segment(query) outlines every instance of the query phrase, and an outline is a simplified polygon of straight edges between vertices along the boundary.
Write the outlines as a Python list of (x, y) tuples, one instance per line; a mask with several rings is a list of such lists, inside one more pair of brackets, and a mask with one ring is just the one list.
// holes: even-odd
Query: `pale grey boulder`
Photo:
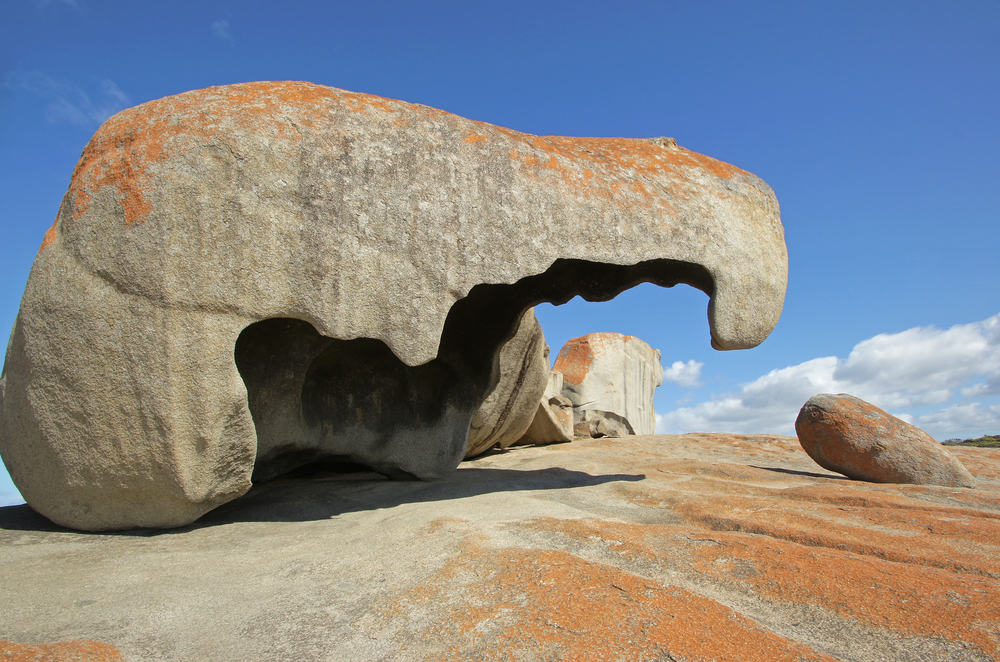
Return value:
[(542, 396), (530, 425), (521, 438), (512, 445), (546, 445), (556, 443), (565, 443), (573, 441), (574, 437), (573, 410), (572, 402), (564, 396), (556, 396), (548, 397)]
[(884, 483), (930, 484), (954, 487), (975, 487), (975, 481), (969, 470), (944, 447), (924, 431), (856, 397), (846, 394), (817, 394), (803, 405), (795, 422), (795, 429), (802, 447), (820, 466), (857, 480)]
[(547, 348), (542, 330), (532, 310), (527, 310), (522, 318), (514, 336), (501, 347), (499, 354), (499, 381), (473, 417), (469, 432), (465, 457), (470, 459), (495, 447), (506, 448), (520, 440), (532, 424), (549, 378), (549, 364)]
[[(562, 394), (573, 402), (576, 423), (586, 422), (585, 411), (612, 412), (621, 419), (627, 434), (653, 434), (655, 430), (654, 391), (662, 383), (663, 375), (660, 352), (638, 338), (617, 333), (593, 333), (569, 340), (557, 356), (553, 369), (563, 374)], [(619, 429), (613, 425), (610, 429)]]
[(614, 412), (594, 409), (582, 409), (574, 406), (574, 436), (581, 438), (619, 438), (629, 435), (637, 434), (634, 429), (626, 418)]
[[(544, 389), (530, 425), (521, 437), (513, 445), (519, 446), (528, 445), (542, 445), (571, 442), (574, 438), (573, 417), (573, 404), (569, 399), (561, 395), (564, 380), (560, 371), (548, 371)], [(545, 346), (545, 366), (549, 364), (549, 346)]]
[(562, 396), (563, 385), (564, 381), (562, 373), (556, 370), (552, 370), (549, 374), (547, 384), (542, 397), (549, 398), (557, 396)]
[(497, 353), (527, 309), (540, 302), (565, 302), (575, 295), (603, 301), (640, 282), (691, 285), (707, 292), (712, 345), (720, 350), (754, 347), (766, 337), (780, 317), (788, 264), (776, 198), (768, 185), (749, 173), (661, 140), (538, 137), (476, 122), (426, 107), (304, 83), (245, 83), (180, 94), (123, 111), (105, 122), (87, 146), (29, 277), (0, 378), (0, 454), (20, 492), (34, 509), (58, 523), (85, 530), (180, 526), (248, 490), (253, 474), (264, 477), (316, 460), (359, 462), (391, 475), (433, 478), (448, 472), (465, 456), (471, 419), (497, 381)]

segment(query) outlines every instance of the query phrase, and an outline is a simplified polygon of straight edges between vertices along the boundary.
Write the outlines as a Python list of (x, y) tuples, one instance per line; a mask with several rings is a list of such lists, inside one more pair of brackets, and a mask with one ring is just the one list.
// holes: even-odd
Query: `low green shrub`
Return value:
[(950, 439), (943, 442), (943, 445), (950, 446), (989, 447), (990, 448), (1000, 448), (1000, 435), (987, 435), (973, 439)]

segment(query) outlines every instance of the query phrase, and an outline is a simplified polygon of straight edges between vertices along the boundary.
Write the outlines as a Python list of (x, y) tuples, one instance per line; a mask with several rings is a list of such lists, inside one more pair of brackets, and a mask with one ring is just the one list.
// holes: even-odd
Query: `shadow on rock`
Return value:
[(443, 479), (432, 481), (407, 481), (391, 480), (372, 472), (341, 473), (319, 472), (255, 485), (247, 494), (217, 508), (190, 525), (171, 530), (141, 529), (87, 533), (60, 527), (24, 505), (0, 508), (0, 529), (47, 532), (63, 532), (79, 535), (112, 535), (149, 536), (176, 533), (237, 522), (292, 522), (328, 519), (346, 513), (390, 508), (409, 503), (441, 501), (512, 491), (551, 490), (591, 486), (620, 481), (636, 482), (646, 478), (641, 474), (616, 474), (596, 475), (560, 468), (523, 470), (462, 467)]
[(33, 510), (26, 504), (0, 507), (0, 530), (10, 530), (27, 531), (81, 533), (70, 529), (59, 526)]
[(850, 481), (850, 479), (844, 476), (831, 473), (817, 473), (774, 467), (769, 467), (754, 465), (748, 465), (754, 468), (774, 472), (792, 475), (804, 476), (824, 479)]

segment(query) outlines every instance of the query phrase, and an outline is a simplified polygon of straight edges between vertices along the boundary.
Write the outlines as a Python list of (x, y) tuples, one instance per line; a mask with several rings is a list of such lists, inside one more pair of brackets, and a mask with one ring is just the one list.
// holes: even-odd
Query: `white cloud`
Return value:
[(663, 380), (676, 383), (681, 386), (687, 388), (696, 388), (701, 386), (699, 380), (704, 363), (690, 360), (686, 363), (679, 361), (674, 362), (671, 367), (663, 370)]
[(962, 436), (976, 433), (968, 431), (990, 430), (995, 432), (1000, 429), (1000, 406), (996, 405), (982, 409), (980, 403), (957, 404), (917, 418), (916, 424), (922, 428), (934, 430), (937, 438), (941, 440), (953, 436)]
[(931, 327), (918, 327), (895, 334), (881, 334), (857, 344), (846, 361), (838, 366), (833, 376), (837, 381), (862, 390), (857, 395), (883, 407), (902, 407), (947, 402), (951, 396), (950, 391), (980, 375), (995, 382), (1000, 381), (1000, 314), (981, 322), (954, 326), (944, 331)]
[(25, 501), (18, 491), (12, 489), (8, 490), (0, 490), (0, 507), (25, 504)]
[(57, 123), (66, 122), (85, 127), (91, 127), (101, 124), (112, 115), (130, 105), (130, 98), (114, 82), (106, 79), (99, 83), (98, 94), (93, 98), (76, 85), (68, 82), (55, 79), (41, 72), (35, 71), (27, 72), (15, 71), (8, 74), (3, 82), (6, 87), (13, 90), (23, 90), (47, 102), (46, 117), (50, 122)]
[[(793, 433), (794, 419), (804, 402), (817, 393), (850, 393), (888, 411), (948, 403), (957, 389), (965, 398), (1000, 393), (1000, 314), (980, 322), (955, 326), (943, 331), (934, 327), (917, 327), (895, 334), (881, 334), (857, 344), (846, 359), (823, 357), (771, 372), (742, 387), (740, 393), (715, 396), (712, 400), (664, 414), (656, 429), (663, 432), (711, 431), (745, 433), (765, 432)], [(1000, 407), (979, 408), (979, 403), (958, 404), (917, 417), (907, 412), (892, 412), (906, 420), (915, 421), (934, 436), (1000, 428)]]
[(231, 29), (228, 20), (220, 19), (212, 23), (212, 32), (215, 37), (227, 41), (232, 42), (233, 40), (231, 33)]

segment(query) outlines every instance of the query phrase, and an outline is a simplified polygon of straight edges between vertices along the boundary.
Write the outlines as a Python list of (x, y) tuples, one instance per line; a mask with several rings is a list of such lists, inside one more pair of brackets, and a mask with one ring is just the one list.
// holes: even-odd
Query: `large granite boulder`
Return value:
[(562, 303), (577, 295), (598, 302), (642, 282), (691, 285), (709, 294), (709, 326), (716, 349), (753, 348), (770, 333), (782, 309), (788, 264), (777, 202), (771, 189), (754, 175), (662, 140), (538, 137), (465, 119), (423, 106), (298, 82), (264, 82), (203, 89), (143, 104), (109, 118), (86, 147), (56, 218), (33, 265), (10, 340), (0, 384), (0, 453), (18, 489), (32, 507), (59, 524), (87, 530), (180, 526), (249, 490), (252, 476), (266, 477), (315, 460), (358, 462), (389, 475), (435, 478), (448, 473), (465, 457), (471, 420), (498, 379), (497, 355), (527, 309), (540, 302)]
[[(575, 423), (580, 424), (593, 420), (597, 426), (599, 418), (608, 419), (610, 427), (618, 429), (610, 420), (619, 417), (624, 420), (614, 422), (625, 426), (619, 433), (605, 436), (619, 436), (623, 434), (653, 434), (655, 427), (653, 397), (655, 389), (662, 383), (663, 375), (660, 352), (638, 338), (617, 333), (593, 333), (569, 340), (560, 352), (552, 369), (563, 374), (562, 394), (573, 402)], [(617, 417), (584, 415), (589, 410), (614, 413)]]
[(967, 469), (939, 443), (920, 429), (862, 400), (847, 394), (820, 394), (811, 398), (801, 409), (794, 425), (802, 448), (822, 467), (857, 480), (885, 483), (931, 484), (958, 487), (975, 487), (974, 479)]
[(539, 402), (549, 381), (549, 364), (547, 347), (542, 330), (532, 310), (528, 310), (524, 315), (514, 336), (503, 345), (499, 353), (499, 380), (472, 419), (467, 443), (466, 458), (475, 457), (495, 447), (505, 448), (517, 442), (531, 426), (539, 408)]

